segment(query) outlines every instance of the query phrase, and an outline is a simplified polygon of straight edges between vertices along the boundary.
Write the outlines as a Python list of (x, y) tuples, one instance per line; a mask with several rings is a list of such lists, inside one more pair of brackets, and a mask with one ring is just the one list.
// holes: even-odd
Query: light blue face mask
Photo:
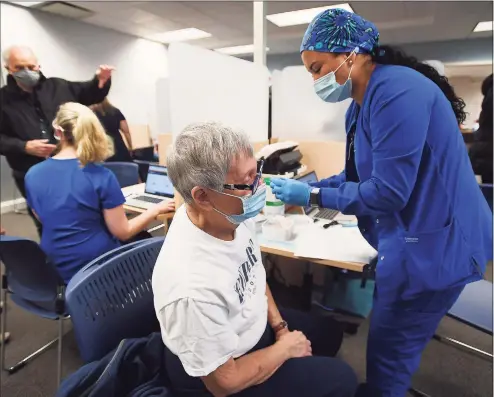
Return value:
[(222, 212), (214, 208), (215, 211), (225, 216), (228, 221), (235, 225), (239, 225), (243, 222), (254, 217), (259, 214), (262, 210), (265, 204), (266, 194), (266, 185), (262, 185), (258, 187), (255, 193), (249, 196), (236, 196), (232, 195), (222, 192), (218, 192), (218, 193), (229, 196), (234, 197), (241, 200), (243, 205), (243, 213), (238, 215), (229, 215)]
[(349, 75), (345, 83), (341, 85), (337, 82), (335, 74), (339, 69), (350, 57), (356, 50), (354, 50), (338, 67), (335, 71), (333, 71), (318, 79), (314, 83), (314, 87), (317, 94), (321, 99), (327, 102), (334, 103), (340, 102), (345, 100), (351, 97), (352, 89), (352, 81), (350, 77), (353, 66), (353, 64), (350, 69)]

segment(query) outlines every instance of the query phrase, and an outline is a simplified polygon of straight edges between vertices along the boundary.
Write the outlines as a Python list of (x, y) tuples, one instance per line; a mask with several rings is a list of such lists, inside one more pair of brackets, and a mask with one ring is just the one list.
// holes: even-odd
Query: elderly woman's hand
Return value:
[(298, 331), (292, 331), (286, 333), (281, 336), (277, 343), (283, 344), (290, 358), (296, 358), (310, 356), (312, 355), (311, 343), (302, 332)]

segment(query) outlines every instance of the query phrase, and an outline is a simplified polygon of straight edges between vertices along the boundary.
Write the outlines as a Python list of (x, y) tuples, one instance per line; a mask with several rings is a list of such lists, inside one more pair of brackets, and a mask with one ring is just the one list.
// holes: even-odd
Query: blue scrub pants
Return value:
[(367, 383), (360, 386), (356, 397), (405, 397), (411, 384), (411, 379), (419, 366), (422, 352), (434, 334), (440, 321), (457, 300), (464, 286), (457, 287), (444, 291), (423, 293), (415, 299), (404, 301), (397, 301), (389, 300), (379, 295), (377, 285), (371, 317), (367, 349)]

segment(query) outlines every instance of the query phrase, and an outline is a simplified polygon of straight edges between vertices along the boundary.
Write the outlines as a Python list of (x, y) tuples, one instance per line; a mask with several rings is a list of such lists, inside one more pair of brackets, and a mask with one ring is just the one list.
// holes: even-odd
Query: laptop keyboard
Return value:
[(319, 209), (319, 210), (314, 216), (315, 218), (319, 218), (323, 219), (332, 220), (339, 212), (339, 211), (331, 209)]
[(136, 199), (134, 200), (138, 200), (151, 203), (155, 203), (155, 204), (159, 203), (163, 201), (163, 199), (146, 196), (138, 196), (134, 198)]

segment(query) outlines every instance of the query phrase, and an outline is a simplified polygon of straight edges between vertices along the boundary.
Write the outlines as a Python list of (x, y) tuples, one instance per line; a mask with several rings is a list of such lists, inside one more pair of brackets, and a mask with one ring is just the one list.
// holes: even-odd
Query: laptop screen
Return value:
[(151, 165), (149, 167), (146, 183), (145, 189), (145, 193), (161, 196), (173, 198), (174, 196), (174, 189), (171, 181), (168, 176), (167, 172), (167, 168), (163, 166)]
[[(314, 171), (295, 179), (301, 182), (307, 183), (318, 182), (318, 179), (316, 174)], [(309, 206), (304, 208), (304, 213), (308, 214), (308, 213), (314, 208)]]

